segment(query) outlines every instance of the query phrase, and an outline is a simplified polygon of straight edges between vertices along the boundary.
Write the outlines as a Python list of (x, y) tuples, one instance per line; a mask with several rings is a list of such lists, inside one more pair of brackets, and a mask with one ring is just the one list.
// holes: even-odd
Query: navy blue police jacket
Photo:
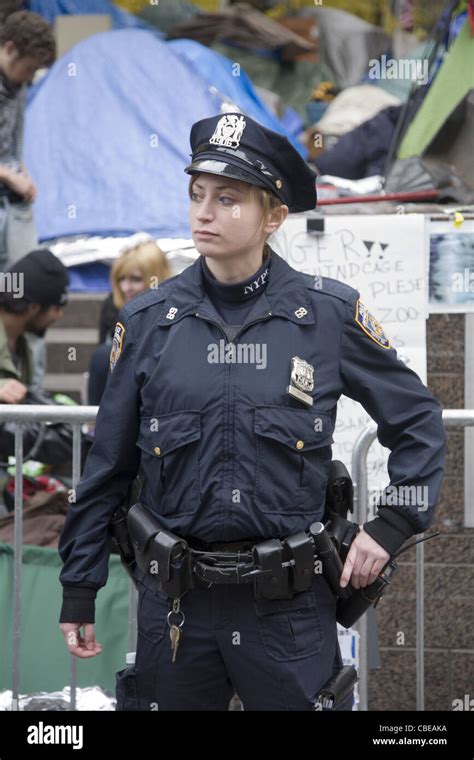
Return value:
[[(429, 501), (422, 509), (401, 499), (381, 508), (365, 528), (391, 555), (411, 536), (429, 526), (442, 482), (445, 442), (440, 405), (415, 374), (399, 359), (376, 321), (367, 320), (356, 290), (335, 280), (315, 277), (294, 270), (274, 251), (267, 289), (259, 296), (232, 343), (244, 353), (231, 355), (224, 323), (204, 290), (199, 259), (181, 274), (138, 296), (120, 311), (113, 368), (98, 413), (94, 445), (89, 452), (74, 503), (70, 505), (59, 547), (64, 564), (60, 579), (77, 615), (90, 609), (86, 603), (106, 581), (110, 548), (109, 521), (141, 467), (144, 480), (140, 500), (158, 519), (163, 528), (181, 536), (212, 542), (285, 536), (305, 529), (323, 516), (338, 398), (343, 394), (359, 401), (378, 425), (378, 440), (391, 450), (388, 463), (392, 494), (401, 485), (426, 487)], [(289, 394), (291, 360), (296, 355), (314, 368), (311, 408)], [(265, 363), (242, 359), (259, 346), (265, 347)]]

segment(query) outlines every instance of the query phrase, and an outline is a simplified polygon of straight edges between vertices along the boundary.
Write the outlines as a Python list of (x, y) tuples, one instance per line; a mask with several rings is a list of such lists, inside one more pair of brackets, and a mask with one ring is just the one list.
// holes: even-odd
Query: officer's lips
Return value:
[(194, 234), (198, 237), (205, 239), (207, 239), (219, 236), (216, 234), (206, 230), (196, 230)]

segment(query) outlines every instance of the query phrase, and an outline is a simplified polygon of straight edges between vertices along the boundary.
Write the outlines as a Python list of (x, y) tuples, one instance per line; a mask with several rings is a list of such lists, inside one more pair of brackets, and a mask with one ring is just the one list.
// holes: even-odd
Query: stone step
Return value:
[(81, 373), (88, 370), (91, 357), (98, 343), (98, 330), (94, 328), (67, 328), (62, 330), (56, 328), (48, 330), (46, 334), (46, 366), (49, 373), (63, 373), (70, 374)]
[(99, 292), (101, 293), (74, 293), (69, 295), (69, 299), (62, 318), (55, 323), (55, 329), (84, 327), (85, 328), (98, 328), (102, 304), (109, 293)]

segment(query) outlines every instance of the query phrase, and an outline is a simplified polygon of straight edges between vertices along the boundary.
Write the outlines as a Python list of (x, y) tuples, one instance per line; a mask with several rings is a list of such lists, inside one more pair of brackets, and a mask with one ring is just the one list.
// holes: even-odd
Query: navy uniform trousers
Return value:
[[(181, 606), (185, 619), (175, 660), (173, 664), (167, 617), (171, 601), (155, 585), (155, 580), (140, 573), (138, 609), (138, 637), (135, 664), (117, 673), (117, 710), (168, 711), (226, 711), (233, 694), (237, 692), (246, 711), (311, 711), (320, 709), (317, 697), (319, 690), (342, 665), (335, 619), (335, 599), (322, 575), (314, 575), (312, 588), (296, 595), (290, 600), (255, 600), (252, 585), (213, 585), (210, 590), (195, 588), (182, 597)], [(337, 709), (352, 710), (352, 697), (351, 693)], [(172, 615), (172, 622), (179, 620)]]

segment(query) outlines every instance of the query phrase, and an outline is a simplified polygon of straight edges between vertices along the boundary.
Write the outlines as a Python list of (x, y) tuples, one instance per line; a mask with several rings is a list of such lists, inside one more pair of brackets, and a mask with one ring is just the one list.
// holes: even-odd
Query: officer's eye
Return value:
[(195, 192), (191, 192), (190, 197), (191, 201), (198, 201), (199, 199), (199, 194)]
[(223, 204), (224, 205), (230, 205), (234, 204), (235, 201), (231, 198), (226, 196), (220, 196), (219, 199)]

